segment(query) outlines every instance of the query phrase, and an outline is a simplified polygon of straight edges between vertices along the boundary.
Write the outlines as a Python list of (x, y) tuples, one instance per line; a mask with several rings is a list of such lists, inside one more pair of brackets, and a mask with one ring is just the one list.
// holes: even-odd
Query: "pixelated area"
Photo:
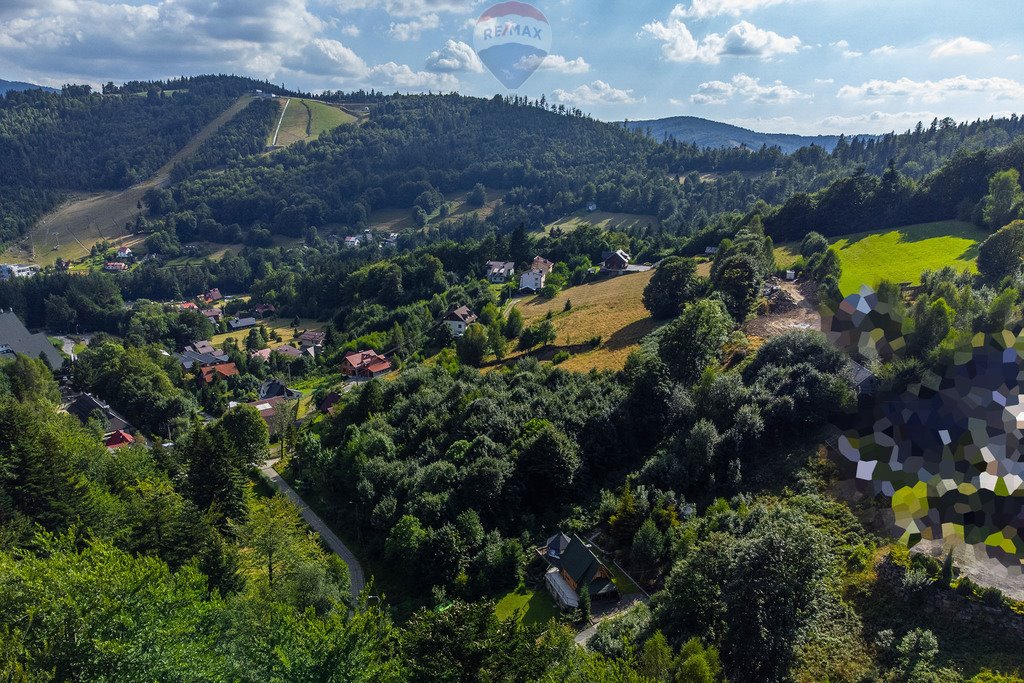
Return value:
[(886, 362), (902, 354), (906, 347), (906, 336), (912, 332), (912, 320), (903, 314), (901, 308), (895, 303), (884, 300), (869, 287), (863, 286), (860, 291), (845, 298), (833, 309), (826, 304), (821, 309), (823, 331), (832, 343), (848, 352), (853, 356), (869, 362), (876, 361)]
[[(1024, 464), (1022, 460), (1022, 437), (1024, 426), (1024, 399), (1021, 395), (1021, 383), (1024, 378), (1024, 337), (1006, 331), (997, 335), (976, 335), (970, 346), (955, 353), (953, 363), (942, 376), (931, 375), (901, 395), (874, 401), (871, 408), (862, 407), (855, 426), (840, 437), (837, 448), (845, 460), (845, 474), (854, 479), (862, 491), (890, 499), (895, 534), (911, 546), (925, 538), (968, 543), (1019, 575), (1024, 564)], [(871, 296), (861, 296), (866, 310), (871, 308)], [(867, 333), (854, 321), (854, 336)], [(846, 315), (842, 305), (837, 315)]]

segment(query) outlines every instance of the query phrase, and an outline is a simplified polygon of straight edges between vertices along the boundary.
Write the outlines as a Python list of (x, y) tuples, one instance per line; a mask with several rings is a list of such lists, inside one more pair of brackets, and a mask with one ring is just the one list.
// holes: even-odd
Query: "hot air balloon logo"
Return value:
[(496, 4), (485, 11), (477, 21), (474, 33), (474, 47), (482, 62), (503, 85), (510, 89), (517, 89), (534, 73), (548, 55), (551, 47), (551, 35), (550, 26), (544, 14), (534, 6), (525, 3), (512, 1)]

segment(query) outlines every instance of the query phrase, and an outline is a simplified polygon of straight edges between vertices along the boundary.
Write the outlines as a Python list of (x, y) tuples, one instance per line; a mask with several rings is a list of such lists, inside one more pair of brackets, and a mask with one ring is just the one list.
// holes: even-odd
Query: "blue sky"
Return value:
[[(826, 133), (903, 131), (918, 121), (947, 116), (960, 120), (1024, 111), (1024, 23), (1019, 0), (988, 0), (971, 3), (941, 0), (687, 0), (683, 2), (554, 0), (532, 3), (547, 15), (552, 37), (551, 54), (518, 92), (581, 108), (604, 120), (639, 119), (678, 115), (700, 116), (772, 132)], [(56, 85), (71, 81), (93, 83), (215, 72), (229, 72), (264, 77), (304, 90), (375, 88), (387, 91), (452, 91), (484, 96), (507, 91), (486, 69), (472, 49), (474, 21), (492, 3), (469, 0), (93, 0), (0, 0), (0, 78)]]

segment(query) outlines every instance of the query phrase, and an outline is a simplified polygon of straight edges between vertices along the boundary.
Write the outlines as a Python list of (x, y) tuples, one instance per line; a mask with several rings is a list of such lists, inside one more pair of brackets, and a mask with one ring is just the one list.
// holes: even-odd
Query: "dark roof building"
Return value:
[(271, 378), (264, 381), (259, 389), (258, 394), (261, 400), (278, 397), (283, 397), (289, 399), (297, 399), (302, 397), (301, 392), (291, 389), (283, 382), (275, 378)]
[[(619, 594), (610, 572), (589, 547), (577, 535), (573, 535), (566, 545), (564, 541), (564, 534), (559, 534), (548, 540), (554, 542), (557, 558), (551, 558), (551, 546), (542, 549), (542, 555), (552, 566), (545, 575), (545, 581), (551, 594), (562, 609), (576, 609), (579, 605), (579, 591), (586, 586), (593, 600), (618, 600)], [(564, 544), (564, 549), (558, 550)]]
[(52, 370), (56, 371), (60, 370), (64, 362), (63, 358), (50, 342), (47, 336), (43, 333), (31, 334), (14, 312), (12, 310), (0, 312), (0, 358), (13, 358), (17, 353), (34, 358), (44, 358)]
[(257, 320), (252, 317), (246, 317), (240, 318), (236, 317), (228, 321), (228, 325), (231, 330), (236, 331), (251, 328), (257, 326)]
[(602, 256), (603, 263), (602, 266), (604, 270), (609, 271), (618, 272), (626, 270), (630, 263), (631, 258), (629, 254), (621, 250), (611, 252), (605, 252)]
[(97, 417), (105, 420), (110, 431), (115, 432), (119, 431), (131, 433), (134, 429), (127, 420), (100, 399), (88, 393), (83, 393), (72, 397), (66, 409), (68, 413), (79, 419), (83, 424), (87, 424), (90, 419)]

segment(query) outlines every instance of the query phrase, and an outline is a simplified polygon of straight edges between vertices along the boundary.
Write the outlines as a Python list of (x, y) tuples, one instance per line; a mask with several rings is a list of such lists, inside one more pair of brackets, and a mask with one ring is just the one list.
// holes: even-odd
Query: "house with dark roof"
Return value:
[(385, 357), (372, 350), (352, 352), (345, 355), (342, 361), (341, 370), (345, 376), (355, 379), (370, 379), (384, 375), (391, 371), (393, 364)]
[(223, 316), (222, 310), (215, 308), (208, 308), (201, 311), (202, 315), (208, 319), (214, 326), (218, 325)]
[(460, 337), (464, 335), (467, 328), (478, 320), (478, 316), (474, 313), (466, 306), (462, 306), (452, 309), (443, 319), (443, 322), (449, 327), (454, 337)]
[(318, 349), (322, 348), (326, 337), (326, 333), (322, 331), (312, 330), (308, 330), (299, 337), (300, 345), (303, 349), (312, 347)]
[(512, 262), (487, 261), (485, 265), (486, 267), (486, 276), (489, 282), (493, 284), (503, 284), (508, 282), (515, 276), (515, 264)]
[(875, 392), (876, 379), (875, 375), (869, 369), (855, 361), (851, 361), (852, 377), (853, 386), (858, 396), (863, 395), (871, 395)]
[(276, 307), (272, 304), (268, 304), (260, 304), (255, 307), (255, 313), (262, 318), (276, 313)]
[(622, 250), (618, 250), (610, 252), (605, 252), (602, 256), (602, 271), (611, 272), (617, 273), (626, 271), (630, 263), (631, 259), (630, 255)]
[(71, 397), (65, 409), (67, 413), (76, 417), (84, 424), (88, 423), (90, 419), (98, 419), (105, 423), (110, 433), (119, 431), (130, 433), (135, 431), (128, 421), (103, 401), (89, 393), (82, 393)]
[(258, 391), (258, 395), (261, 400), (272, 398), (281, 397), (292, 400), (300, 399), (302, 395), (301, 392), (291, 389), (282, 381), (275, 378), (271, 378), (264, 381), (261, 385)]
[(237, 331), (247, 329), (254, 327), (258, 324), (257, 320), (253, 317), (236, 317), (228, 320), (228, 326), (231, 331)]
[(223, 300), (223, 296), (218, 288), (213, 288), (203, 295), (204, 300), (211, 303)]
[(63, 365), (64, 360), (60, 353), (56, 350), (44, 333), (31, 334), (13, 310), (0, 312), (0, 358), (8, 358), (13, 359), (18, 353), (36, 359), (43, 357), (52, 370), (59, 371)]
[(579, 592), (586, 586), (593, 601), (610, 600), (617, 600), (619, 596), (618, 590), (613, 582), (611, 573), (587, 545), (575, 534), (565, 543), (565, 534), (558, 534), (548, 541), (550, 545), (538, 551), (551, 566), (545, 574), (545, 583), (559, 607), (565, 611), (579, 608)]
[(290, 360), (294, 360), (302, 357), (305, 355), (312, 355), (307, 351), (298, 349), (289, 345), (285, 345), (272, 349), (272, 353), (278, 354)]

